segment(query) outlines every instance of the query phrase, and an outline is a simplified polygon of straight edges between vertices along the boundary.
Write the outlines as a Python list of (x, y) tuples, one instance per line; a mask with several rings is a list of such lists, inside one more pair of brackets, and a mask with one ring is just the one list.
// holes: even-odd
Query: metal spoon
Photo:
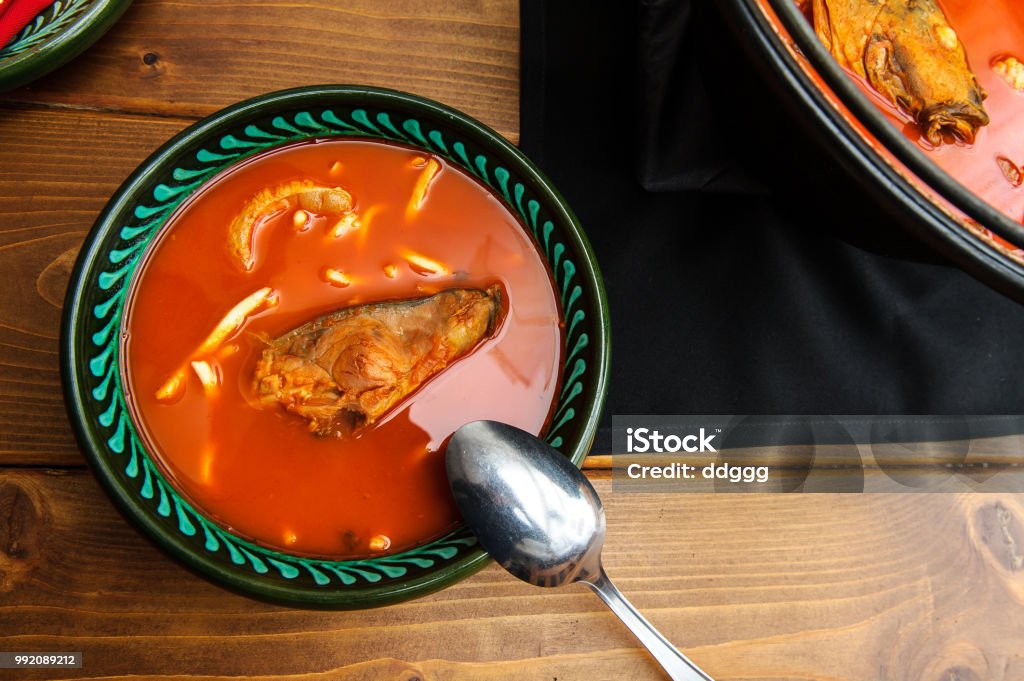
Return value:
[(541, 440), (518, 428), (492, 421), (475, 421), (458, 428), (445, 450), (448, 479), (464, 519), (486, 551), (504, 568), (523, 581), (546, 588), (577, 582), (585, 583), (603, 600), (659, 662), (671, 678), (678, 681), (713, 681), (641, 616), (612, 583), (603, 569), (600, 556), (605, 534), (605, 516), (602, 503), (588, 480), (565, 456)]

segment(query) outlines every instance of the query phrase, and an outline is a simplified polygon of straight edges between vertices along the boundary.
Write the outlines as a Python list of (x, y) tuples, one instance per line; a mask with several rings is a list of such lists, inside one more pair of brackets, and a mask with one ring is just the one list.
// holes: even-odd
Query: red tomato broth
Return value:
[(1007, 157), (1019, 166), (1024, 163), (1024, 139), (1020, 132), (1024, 122), (1024, 93), (1018, 92), (992, 69), (995, 60), (1010, 55), (1024, 60), (1024, 19), (1020, 12), (1020, 5), (1006, 0), (993, 0), (980, 9), (977, 3), (966, 0), (941, 0), (940, 4), (965, 47), (969, 64), (987, 95), (984, 104), (991, 123), (981, 128), (973, 144), (944, 145), (928, 151), (936, 163), (973, 192), (1017, 221), (1024, 222), (1024, 191), (1007, 181), (997, 164), (997, 157)]
[[(256, 156), (213, 181), (172, 216), (133, 283), (125, 325), (125, 377), (130, 404), (157, 461), (180, 492), (222, 525), (263, 545), (294, 553), (332, 557), (378, 555), (367, 548), (371, 536), (390, 537), (390, 554), (444, 535), (460, 522), (444, 473), (442, 444), (462, 423), (487, 417), (540, 433), (548, 420), (558, 384), (562, 344), (558, 302), (550, 276), (535, 245), (512, 214), (478, 182), (443, 161), (420, 210), (407, 220), (406, 207), (422, 168), (414, 166), (418, 151), (374, 141), (324, 140), (293, 145)], [(258, 408), (253, 401), (252, 370), (266, 342), (317, 317), (352, 305), (423, 297), (450, 287), (486, 288), (496, 282), (502, 286), (505, 311), (495, 335), (439, 374), (372, 426), (346, 438), (321, 438), (310, 433), (304, 420), (280, 408)], [(336, 218), (312, 216), (304, 229), (296, 229), (290, 209), (267, 220), (255, 230), (255, 267), (247, 274), (228, 248), (228, 226), (245, 201), (263, 187), (305, 178), (324, 185), (345, 187), (366, 224), (359, 230), (334, 240), (328, 233)], [(222, 346), (238, 348), (230, 356), (211, 355), (222, 385), (209, 397), (187, 361), (231, 306), (265, 285), (276, 290), (277, 305), (257, 312)], [(187, 370), (183, 396), (169, 404), (156, 399), (155, 391), (183, 366)], [(441, 262), (450, 270), (445, 276), (419, 273), (401, 257), (408, 250)], [(351, 277), (352, 285), (342, 288), (325, 282), (323, 268), (332, 267)], [(397, 277), (386, 276), (386, 265), (396, 265)]]

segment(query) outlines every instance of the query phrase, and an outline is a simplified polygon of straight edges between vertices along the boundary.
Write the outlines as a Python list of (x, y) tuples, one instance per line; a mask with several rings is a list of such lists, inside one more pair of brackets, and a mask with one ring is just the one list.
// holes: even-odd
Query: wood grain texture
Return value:
[(436, 99), (471, 114), (514, 140), (518, 132), (519, 46), (518, 3), (507, 0), (435, 0), (431, 2), (358, 0), (309, 0), (299, 3), (280, 0), (136, 0), (115, 27), (90, 50), (52, 75), (4, 96), (0, 100), (55, 106), (191, 117), (200, 117), (240, 100), (278, 89), (321, 83), (354, 83), (399, 89)]
[[(657, 492), (685, 490), (689, 492), (739, 491), (790, 492), (1024, 492), (1024, 435), (1015, 435), (932, 442), (899, 442), (883, 441), (870, 443), (777, 445), (757, 447), (721, 447), (717, 454), (679, 452), (607, 455), (589, 455), (583, 466), (586, 471), (605, 471), (625, 485), (622, 489)], [(705, 479), (702, 472), (707, 465), (725, 463), (738, 467), (766, 467), (768, 480), (752, 484), (736, 484), (725, 479)], [(692, 466), (692, 479), (642, 477), (638, 467), (672, 468), (681, 464)]]
[[(817, 679), (833, 681), (883, 679), (1011, 681), (1024, 677), (1024, 502), (1010, 495), (761, 495), (615, 494), (606, 480), (596, 482), (609, 514), (606, 568), (633, 603), (717, 679)], [(338, 613), (285, 609), (230, 594), (183, 569), (147, 543), (117, 515), (86, 472), (29, 470), (0, 472), (0, 650), (83, 650), (85, 668), (59, 672), (69, 678), (208, 676), (215, 678), (380, 679), (568, 680), (662, 678), (646, 655), (593, 594), (578, 586), (548, 591), (524, 585), (494, 566), (451, 588), (423, 599), (378, 610)], [(25, 672), (18, 679), (51, 678), (54, 672)]]
[(67, 283), (80, 245), (106, 201), (140, 161), (187, 124), (189, 120), (64, 111), (43, 111), (0, 108), (0, 317), (0, 464), (82, 465), (83, 461), (76, 447), (63, 409), (58, 362), (60, 315)]
[[(240, 99), (279, 88), (322, 82), (354, 82), (406, 89), (461, 108), (515, 140), (518, 132), (518, 3), (513, 0), (374, 1), (370, 0), (137, 0), (119, 24), (81, 58), (33, 85), (0, 97), (0, 650), (84, 651), (83, 670), (0, 671), (0, 678), (251, 679), (485, 681), (661, 679), (658, 669), (596, 597), (580, 586), (547, 592), (521, 584), (494, 566), (436, 595), (384, 609), (349, 613), (314, 612), (273, 606), (232, 594), (187, 571), (144, 540), (113, 508), (86, 469), (64, 416), (57, 364), (60, 307), (76, 251), (106, 200), (140, 161), (189, 122)], [(634, 494), (612, 491), (611, 458), (593, 457), (588, 473), (606, 502), (609, 526), (605, 563), (622, 590), (664, 632), (718, 679), (825, 680), (1020, 681), (1024, 671), (1024, 499), (1013, 494), (765, 495)], [(1019, 452), (1020, 438), (977, 449), (989, 456), (998, 446)]]

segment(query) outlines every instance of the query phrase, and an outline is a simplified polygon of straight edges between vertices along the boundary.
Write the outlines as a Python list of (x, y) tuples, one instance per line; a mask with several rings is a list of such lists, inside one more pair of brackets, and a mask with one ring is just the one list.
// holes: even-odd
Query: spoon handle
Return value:
[(673, 681), (712, 681), (714, 680), (684, 655), (642, 616), (613, 584), (601, 566), (598, 574), (592, 581), (584, 581), (619, 618), (648, 650), (664, 669)]

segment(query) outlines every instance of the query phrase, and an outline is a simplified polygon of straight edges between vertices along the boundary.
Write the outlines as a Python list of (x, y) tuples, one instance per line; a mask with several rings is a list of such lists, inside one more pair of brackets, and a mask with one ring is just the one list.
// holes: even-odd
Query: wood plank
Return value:
[[(1019, 495), (716, 495), (612, 493), (608, 480), (597, 482), (609, 519), (605, 565), (624, 593), (670, 638), (700, 662), (717, 679), (862, 680), (866, 678), (1006, 681), (1024, 678), (1024, 502)], [(436, 595), (384, 609), (345, 613), (300, 611), (261, 603), (227, 592), (185, 570), (144, 541), (111, 507), (88, 474), (82, 471), (0, 470), (0, 650), (83, 650), (84, 669), (61, 671), (61, 678), (163, 678), (204, 675), (216, 678), (289, 676), (302, 679), (527, 679), (662, 678), (644, 652), (593, 595), (580, 586), (548, 591), (521, 584), (494, 566)], [(20, 679), (52, 678), (53, 671), (25, 672)]]
[[(583, 467), (590, 475), (602, 472), (634, 490), (663, 491), (711, 492), (724, 487), (734, 491), (790, 491), (803, 484), (802, 491), (927, 492), (1024, 492), (1024, 467), (1019, 453), (1024, 449), (1024, 434), (1002, 436), (934, 442), (856, 444), (776, 445), (759, 447), (723, 448), (717, 453), (688, 453), (594, 454), (585, 459)], [(768, 478), (765, 482), (737, 484), (721, 479), (705, 479), (702, 474), (707, 465), (727, 463), (735, 467), (766, 467)], [(677, 468), (683, 464), (691, 466), (691, 479), (643, 477), (629, 477), (641, 474), (635, 467)]]
[(201, 117), (234, 102), (273, 90), (319, 83), (354, 83), (394, 88), (433, 98), (469, 113), (513, 139), (518, 135), (519, 45), (518, 1), (512, 0), (443, 0), (427, 3), (405, 0), (382, 3), (374, 0), (309, 0), (299, 4), (282, 0), (137, 0), (112, 30), (79, 58), (47, 77), (0, 98), (10, 101), (66, 107), (192, 117)]
[(0, 464), (82, 465), (82, 461), (63, 410), (58, 363), (60, 314), (70, 272), (81, 243), (107, 199), (138, 164), (168, 138), (189, 124), (190, 120), (91, 113), (0, 109), (0, 218), (0, 368)]

